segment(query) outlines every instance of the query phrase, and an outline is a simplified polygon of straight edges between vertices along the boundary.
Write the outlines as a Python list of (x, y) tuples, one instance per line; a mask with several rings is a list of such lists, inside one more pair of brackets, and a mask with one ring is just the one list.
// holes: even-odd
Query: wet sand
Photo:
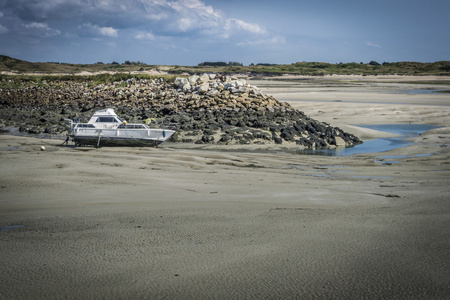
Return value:
[[(257, 84), (262, 90), (290, 103), (315, 119), (349, 130), (366, 140), (387, 134), (355, 126), (359, 124), (395, 124), (408, 122), (444, 126), (413, 138), (415, 145), (382, 153), (371, 153), (340, 157), (293, 155), (279, 147), (274, 149), (200, 147), (182, 148), (178, 145), (164, 144), (158, 148), (77, 148), (60, 146), (61, 140), (44, 140), (4, 135), (0, 135), (0, 223), (2, 299), (97, 298), (198, 299), (445, 299), (449, 294), (449, 229), (450, 127), (450, 94), (429, 94), (385, 93), (386, 89), (398, 85), (396, 81), (369, 87), (373, 82), (367, 80), (361, 85), (336, 89), (321, 85), (310, 87), (296, 86), (286, 89), (280, 81)], [(403, 155), (392, 164), (386, 156)]]

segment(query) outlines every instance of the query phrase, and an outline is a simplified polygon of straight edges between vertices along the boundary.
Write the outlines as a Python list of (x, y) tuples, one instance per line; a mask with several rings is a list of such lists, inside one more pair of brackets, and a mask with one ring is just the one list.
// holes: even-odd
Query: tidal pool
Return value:
[(400, 135), (399, 137), (389, 138), (381, 138), (370, 140), (350, 148), (327, 149), (319, 150), (300, 150), (296, 153), (302, 154), (332, 156), (343, 156), (366, 153), (375, 153), (382, 152), (404, 147), (414, 143), (405, 140), (406, 138), (420, 135), (422, 133), (432, 129), (438, 128), (439, 127), (434, 125), (414, 124), (384, 124), (382, 125), (357, 125), (360, 127), (387, 132)]

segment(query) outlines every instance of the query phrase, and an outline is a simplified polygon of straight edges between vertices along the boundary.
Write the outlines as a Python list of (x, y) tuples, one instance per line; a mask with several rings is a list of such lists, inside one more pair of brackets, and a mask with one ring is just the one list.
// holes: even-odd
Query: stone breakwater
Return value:
[(95, 110), (111, 107), (115, 109), (117, 114), (129, 122), (146, 122), (150, 127), (175, 129), (177, 133), (172, 138), (173, 142), (204, 144), (288, 144), (310, 149), (323, 148), (332, 148), (338, 146), (350, 146), (361, 143), (358, 138), (326, 123), (311, 119), (285, 102), (281, 102), (271, 96), (261, 93), (257, 88), (238, 78), (210, 74), (198, 75), (187, 78), (178, 78), (173, 82), (158, 80), (130, 80), (94, 86), (90, 83), (80, 83), (64, 81), (41, 84), (29, 84), (14, 88), (0, 88), (0, 124), (3, 128), (18, 127), (21, 132), (35, 134), (43, 134), (64, 135), (68, 133), (68, 123), (63, 119), (89, 119)]

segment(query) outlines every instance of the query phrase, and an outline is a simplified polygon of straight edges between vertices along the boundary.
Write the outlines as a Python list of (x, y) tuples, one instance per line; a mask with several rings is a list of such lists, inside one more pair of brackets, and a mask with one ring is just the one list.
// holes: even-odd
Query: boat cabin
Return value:
[(90, 124), (99, 123), (112, 123), (114, 124), (123, 123), (123, 120), (118, 116), (117, 116), (112, 108), (96, 111), (89, 121), (88, 123)]

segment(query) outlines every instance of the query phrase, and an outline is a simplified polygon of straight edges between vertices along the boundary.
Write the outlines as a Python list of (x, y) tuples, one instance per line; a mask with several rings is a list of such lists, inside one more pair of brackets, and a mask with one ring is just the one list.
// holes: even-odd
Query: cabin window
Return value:
[(118, 121), (113, 117), (98, 117), (96, 121), (96, 122), (109, 123), (117, 123)]
[(78, 124), (77, 127), (80, 128), (94, 128), (96, 127), (92, 124)]

